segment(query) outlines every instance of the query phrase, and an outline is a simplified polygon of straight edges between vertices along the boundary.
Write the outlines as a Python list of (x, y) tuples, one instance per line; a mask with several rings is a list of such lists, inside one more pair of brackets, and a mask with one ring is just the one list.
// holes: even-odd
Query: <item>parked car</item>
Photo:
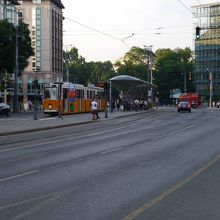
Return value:
[(7, 115), (5, 116), (9, 117), (9, 114), (11, 110), (10, 106), (4, 103), (0, 103), (0, 114), (3, 115)]
[(178, 104), (177, 109), (178, 112), (185, 111), (191, 112), (191, 106), (189, 102), (184, 101), (180, 101)]

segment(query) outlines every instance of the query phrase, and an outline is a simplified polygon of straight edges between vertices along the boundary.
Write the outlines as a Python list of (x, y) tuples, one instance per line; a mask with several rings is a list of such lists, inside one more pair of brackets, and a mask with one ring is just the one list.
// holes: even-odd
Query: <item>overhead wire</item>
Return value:
[(190, 8), (184, 4), (181, 0), (176, 0), (185, 8), (192, 14), (192, 12)]
[[(127, 48), (129, 46), (124, 42), (128, 39), (131, 38), (135, 35), (140, 34), (145, 34), (143, 33), (139, 33), (137, 32), (148, 30), (156, 30), (154, 29), (160, 30), (170, 28), (184, 27), (185, 26), (162, 27), (151, 28), (141, 29), (134, 31), (128, 36), (121, 38), (120, 38), (113, 36), (112, 35), (105, 32), (84, 24), (73, 19), (66, 17), (64, 17), (68, 20), (81, 26), (85, 28), (93, 31), (100, 34), (108, 37), (119, 41), (123, 43)], [(192, 12), (181, 0), (177, 0), (178, 2), (184, 6), (184, 8), (185, 8), (192, 13)], [(45, 8), (44, 9), (51, 12), (52, 10), (42, 6), (41, 4), (41, 8)], [(167, 33), (156, 32), (156, 33), (152, 33), (154, 34), (158, 35), (162, 34), (166, 34)], [(197, 0), (200, 4), (199, 0)], [(149, 33), (149, 34), (153, 34), (151, 33)]]
[(77, 24), (93, 31), (97, 32), (98, 33), (114, 39), (117, 40), (122, 41), (122, 39), (117, 38), (111, 35), (96, 29), (89, 26), (81, 23), (72, 19), (68, 18), (65, 18)]
[[(117, 38), (115, 37), (102, 31), (101, 31), (89, 26), (77, 21), (67, 17), (65, 17), (66, 19), (79, 25), (86, 28), (98, 33), (106, 36), (119, 41), (123, 43), (125, 46), (129, 48), (127, 44), (126, 44), (124, 39), (122, 38), (123, 39)], [(45, 7), (44, 8), (41, 4), (41, 8), (43, 8), (48, 11), (52, 12), (53, 11), (49, 9)], [(133, 36), (132, 34), (131, 38)]]

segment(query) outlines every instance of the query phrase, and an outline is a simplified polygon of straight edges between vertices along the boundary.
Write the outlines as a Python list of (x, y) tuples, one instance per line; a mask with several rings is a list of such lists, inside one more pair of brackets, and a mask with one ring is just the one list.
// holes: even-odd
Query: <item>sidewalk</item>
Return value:
[(38, 113), (38, 120), (34, 120), (34, 114), (32, 113), (28, 113), (12, 114), (11, 117), (0, 116), (0, 136), (16, 134), (36, 131), (43, 130), (49, 130), (49, 129), (65, 127), (82, 124), (91, 123), (95, 123), (99, 121), (107, 120), (136, 114), (144, 113), (147, 111), (129, 111), (125, 112), (121, 111), (115, 111), (112, 113), (108, 112), (107, 116), (109, 117), (105, 118), (105, 112), (99, 112), (100, 119), (94, 121), (93, 122), (91, 113), (86, 113), (69, 115), (65, 115), (60, 118), (58, 117), (51, 117), (45, 116), (41, 113)]

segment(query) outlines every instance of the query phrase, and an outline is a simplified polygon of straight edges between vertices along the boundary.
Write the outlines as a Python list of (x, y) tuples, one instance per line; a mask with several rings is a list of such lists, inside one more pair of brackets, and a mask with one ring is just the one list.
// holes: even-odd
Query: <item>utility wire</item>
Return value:
[[(150, 28), (134, 29), (130, 30), (132, 29), (123, 29), (119, 30), (121, 29), (109, 30), (101, 30), (106, 33), (107, 32), (111, 32), (119, 34), (122, 34), (128, 32), (126, 33), (131, 33), (132, 31), (132, 33), (148, 31), (153, 30), (162, 30), (169, 29), (188, 28), (193, 26), (191, 25), (183, 25), (179, 26), (170, 26)], [(84, 34), (88, 31), (76, 30), (64, 30), (64, 33), (70, 32), (74, 32), (78, 33), (80, 32)], [(117, 33), (120, 32), (122, 33)]]
[[(120, 41), (128, 47), (127, 43), (126, 45), (125, 43), (125, 39), (123, 39), (117, 38), (111, 35), (96, 29), (87, 25), (81, 23), (77, 21), (67, 17), (65, 17), (66, 19), (79, 25), (86, 28), (98, 33), (106, 36), (116, 40)], [(47, 9), (49, 8), (43, 7), (41, 4), (41, 8), (42, 8), (50, 12), (53, 10)], [(129, 37), (129, 38), (133, 36), (133, 34)]]
[(114, 39), (117, 40), (122, 41), (124, 40), (115, 37), (111, 35), (96, 29), (81, 23), (72, 19), (68, 18), (65, 18), (77, 24), (93, 31), (97, 32), (98, 33)]
[(181, 4), (192, 14), (192, 13), (191, 9), (184, 4), (181, 0), (176, 0)]

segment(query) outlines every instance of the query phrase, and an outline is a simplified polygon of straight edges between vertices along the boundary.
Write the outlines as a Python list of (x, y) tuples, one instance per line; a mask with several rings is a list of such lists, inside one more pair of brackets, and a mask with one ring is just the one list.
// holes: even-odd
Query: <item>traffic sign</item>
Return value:
[(75, 91), (75, 84), (70, 84), (69, 87), (69, 89), (73, 91), (74, 89)]

